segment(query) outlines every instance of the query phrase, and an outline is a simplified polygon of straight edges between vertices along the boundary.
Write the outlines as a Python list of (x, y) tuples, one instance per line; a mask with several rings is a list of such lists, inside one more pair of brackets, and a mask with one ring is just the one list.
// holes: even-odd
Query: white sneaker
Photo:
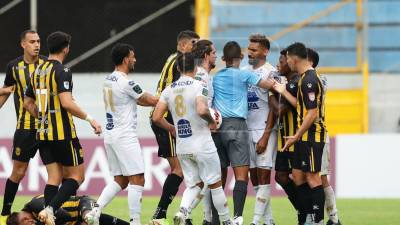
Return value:
[(87, 213), (86, 213), (83, 219), (88, 225), (99, 225), (99, 220), (101, 212), (100, 208), (98, 207), (94, 207)]
[(130, 219), (130, 225), (141, 225), (140, 219), (136, 218), (134, 219)]
[(234, 225), (243, 225), (243, 217), (241, 216), (237, 216), (239, 217), (234, 217), (233, 222)]
[(174, 225), (185, 225), (185, 221), (187, 218), (187, 209), (183, 208), (181, 208), (175, 215), (173, 219), (174, 223)]
[(222, 225), (233, 225), (233, 222), (230, 218), (229, 220), (224, 221), (223, 220)]
[(38, 215), (38, 219), (42, 222), (47, 225), (55, 225), (55, 218), (54, 213), (52, 207), (48, 206), (41, 211), (40, 211)]

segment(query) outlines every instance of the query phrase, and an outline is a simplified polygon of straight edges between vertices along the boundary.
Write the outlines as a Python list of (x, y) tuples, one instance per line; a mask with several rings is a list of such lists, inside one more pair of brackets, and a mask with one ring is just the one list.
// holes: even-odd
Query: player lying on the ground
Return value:
[[(86, 196), (72, 196), (69, 200), (64, 203), (61, 207), (55, 214), (55, 225), (67, 224), (88, 225), (94, 225), (93, 221), (96, 221), (89, 212), (96, 204), (94, 200)], [(14, 212), (8, 217), (7, 221), (7, 225), (27, 225), (42, 224), (37, 217), (38, 213), (45, 207), (45, 203), (44, 196), (40, 195), (35, 197), (25, 205), (23, 209), (19, 212)], [(101, 214), (99, 220), (99, 225), (129, 225), (129, 223), (115, 217), (105, 214)]]

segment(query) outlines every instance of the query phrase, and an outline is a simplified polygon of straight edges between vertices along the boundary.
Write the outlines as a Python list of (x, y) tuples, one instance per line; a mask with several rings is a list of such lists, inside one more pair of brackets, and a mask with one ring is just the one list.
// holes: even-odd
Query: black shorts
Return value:
[[(154, 133), (159, 147), (158, 152), (158, 156), (163, 158), (176, 157), (176, 139), (167, 131), (162, 128), (159, 127), (152, 123), (151, 122), (151, 127)], [(169, 112), (168, 113), (168, 117), (167, 115), (166, 119), (169, 123), (173, 124), (173, 121), (171, 116)]]
[(54, 162), (59, 163), (64, 166), (78, 166), (84, 162), (83, 157), (83, 150), (81, 146), (78, 137), (70, 140), (50, 141), (39, 141), (39, 145), (40, 153), (43, 163), (43, 164), (47, 165)]
[(300, 141), (295, 144), (295, 149), (293, 157), (293, 168), (296, 169), (302, 170), (304, 172), (309, 172), (313, 173), (320, 172), (321, 170), (322, 156), (325, 143), (323, 142), (308, 142)]
[(275, 170), (279, 172), (287, 172), (292, 173), (293, 159), (294, 152), (284, 151), (285, 152), (277, 151), (276, 159), (275, 164)]
[(29, 162), (31, 158), (33, 158), (35, 155), (38, 149), (38, 142), (36, 139), (36, 131), (35, 129), (27, 130), (21, 129), (17, 129), (15, 132), (13, 142), (13, 148), (12, 159), (17, 161), (24, 162)]

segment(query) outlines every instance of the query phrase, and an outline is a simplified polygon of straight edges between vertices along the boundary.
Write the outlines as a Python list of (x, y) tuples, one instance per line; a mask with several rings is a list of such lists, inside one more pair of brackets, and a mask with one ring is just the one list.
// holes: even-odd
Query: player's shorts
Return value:
[(321, 170), (321, 166), (323, 150), (325, 145), (325, 142), (316, 142), (300, 141), (296, 143), (295, 144), (295, 149), (293, 157), (293, 168), (296, 169), (302, 170), (304, 172), (309, 172), (313, 173), (322, 171)]
[(40, 155), (44, 164), (47, 165), (51, 163), (59, 163), (64, 166), (78, 166), (84, 162), (83, 157), (84, 157), (84, 153), (78, 138), (67, 140), (43, 141), (39, 141), (39, 145)]
[[(151, 127), (154, 133), (159, 147), (158, 152), (158, 156), (163, 158), (176, 157), (176, 139), (167, 131), (162, 128), (159, 127), (151, 122)], [(169, 123), (173, 124), (173, 121), (171, 116), (169, 112), (166, 118), (166, 119)]]
[(217, 133), (212, 134), (214, 142), (217, 148), (218, 154), (220, 158), (221, 168), (226, 168), (230, 165), (233, 167), (244, 166), (248, 166), (250, 162), (250, 156), (249, 135), (247, 125), (245, 120), (241, 118), (224, 118), (220, 128)]
[(112, 142), (104, 143), (111, 175), (116, 176), (122, 175), (123, 176), (129, 176), (136, 175), (144, 173), (144, 160), (143, 155), (140, 144), (137, 137), (124, 136), (124, 137), (115, 138)]
[(285, 152), (279, 151), (277, 151), (276, 159), (275, 164), (275, 171), (280, 172), (285, 172), (292, 173), (293, 159), (294, 152), (284, 151)]
[(276, 130), (272, 130), (272, 131), (269, 138), (267, 148), (262, 154), (257, 154), (256, 149), (256, 145), (259, 140), (262, 136), (264, 132), (264, 130), (251, 130), (253, 131), (249, 131), (250, 161), (250, 168), (256, 168), (269, 169), (269, 170), (273, 168), (275, 163), (277, 146), (277, 134)]
[(215, 183), (221, 180), (221, 167), (219, 158), (218, 153), (216, 151), (208, 153), (201, 153), (201, 152), (193, 154), (178, 154), (178, 158), (181, 166), (184, 177), (185, 184), (189, 187), (193, 187), (194, 186), (202, 181), (206, 185), (216, 184)]
[(38, 149), (39, 145), (37, 140), (36, 139), (36, 130), (34, 129), (27, 130), (21, 129), (17, 129), (14, 134), (12, 159), (17, 161), (24, 162), (29, 162), (31, 158), (33, 158), (35, 155)]
[(327, 137), (327, 142), (325, 144), (323, 151), (322, 158), (322, 162), (320, 175), (330, 175), (330, 148), (329, 137)]

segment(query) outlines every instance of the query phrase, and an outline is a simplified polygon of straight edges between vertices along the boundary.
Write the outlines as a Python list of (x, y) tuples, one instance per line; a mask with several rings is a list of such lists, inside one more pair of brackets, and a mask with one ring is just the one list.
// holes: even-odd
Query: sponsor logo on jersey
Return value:
[(257, 92), (248, 92), (248, 110), (260, 109), (259, 108), (259, 107), (257, 103), (259, 99), (256, 93)]
[(177, 123), (178, 131), (178, 136), (181, 138), (186, 138), (192, 136), (192, 131), (191, 126), (189, 121), (184, 119), (180, 119)]
[(133, 87), (133, 92), (134, 90), (137, 94), (141, 94), (143, 91), (139, 85), (137, 85)]
[(136, 83), (134, 81), (130, 81), (127, 83), (131, 86), (132, 86)]
[(106, 128), (108, 130), (112, 130), (114, 128), (113, 117), (110, 113), (106, 113), (106, 123), (107, 121)]

